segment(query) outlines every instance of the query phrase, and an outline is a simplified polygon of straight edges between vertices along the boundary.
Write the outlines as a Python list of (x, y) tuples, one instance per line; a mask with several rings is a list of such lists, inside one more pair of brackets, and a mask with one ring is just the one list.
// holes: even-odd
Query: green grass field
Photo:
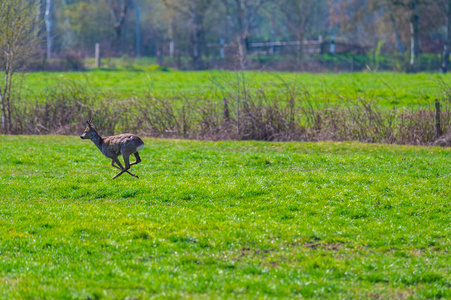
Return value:
[(70, 136), (0, 136), (0, 299), (89, 299), (206, 298), (279, 298), (304, 297), (308, 298), (415, 299), (450, 298), (451, 204), (450, 171), (451, 150), (433, 147), (396, 146), (353, 143), (307, 143), (215, 142), (145, 139), (146, 147), (141, 153), (142, 163), (131, 168), (140, 180), (125, 174), (113, 181), (109, 178), (118, 172), (91, 142)]
[[(451, 74), (444, 75), (428, 73), (409, 74), (389, 73), (359, 73), (323, 74), (246, 71), (245, 76), (246, 85), (252, 90), (265, 89), (268, 94), (279, 95), (283, 84), (292, 84), (301, 85), (319, 101), (336, 100), (340, 101), (340, 97), (361, 97), (377, 99), (380, 104), (391, 107), (395, 103), (404, 106), (433, 103), (434, 99), (441, 97), (446, 89), (451, 86)], [(189, 97), (195, 96), (199, 94), (222, 98), (222, 88), (233, 89), (229, 87), (231, 83), (237, 83), (242, 81), (240, 73), (224, 71), (170, 71), (166, 72), (149, 69), (136, 70), (132, 71), (108, 69), (104, 70), (94, 70), (83, 72), (41, 72), (25, 74), (22, 84), (22, 92), (27, 100), (31, 97), (42, 95), (56, 84), (67, 82), (78, 82), (99, 91), (117, 93), (123, 97), (138, 95), (150, 92), (159, 96), (171, 96), (183, 94)]]

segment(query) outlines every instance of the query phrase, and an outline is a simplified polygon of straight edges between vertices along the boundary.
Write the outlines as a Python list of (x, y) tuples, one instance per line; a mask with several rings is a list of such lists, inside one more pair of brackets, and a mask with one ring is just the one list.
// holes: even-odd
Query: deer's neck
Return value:
[(100, 135), (96, 133), (92, 139), (91, 139), (92, 141), (97, 147), (101, 152), (102, 150), (102, 146), (104, 142), (103, 138)]

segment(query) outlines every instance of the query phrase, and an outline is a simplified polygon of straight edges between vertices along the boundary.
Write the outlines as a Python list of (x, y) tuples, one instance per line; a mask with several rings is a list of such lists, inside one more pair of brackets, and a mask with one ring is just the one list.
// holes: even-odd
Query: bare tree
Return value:
[(446, 11), (446, 37), (444, 45), (444, 49), (442, 58), (441, 73), (446, 73), (448, 69), (449, 65), (450, 52), (451, 44), (451, 0), (447, 0)]
[(205, 44), (205, 34), (204, 21), (206, 12), (213, 0), (198, 0), (196, 1), (188, 1), (190, 18), (190, 34), (192, 49), (193, 67), (196, 69), (203, 69), (202, 53), (203, 53), (202, 49)]
[(141, 17), (141, 12), (140, 5), (139, 1), (135, 1), (135, 6), (136, 18), (135, 22), (136, 28), (136, 55), (138, 59), (141, 58), (141, 31), (140, 27)]
[(412, 69), (414, 69), (416, 61), (417, 56), (418, 58), (421, 53), (420, 30), (420, 17), (418, 5), (419, 5), (418, 1), (414, 0), (408, 3), (408, 7), (411, 13), (410, 19), (411, 37), (411, 57), (410, 64)]
[(422, 52), (421, 47), (421, 36), (420, 32), (421, 28), (420, 15), (421, 10), (420, 6), (424, 7), (429, 5), (433, 5), (435, 1), (429, 0), (389, 0), (391, 5), (395, 7), (399, 7), (406, 11), (408, 14), (410, 30), (410, 67), (413, 72), (416, 68), (416, 66), (418, 59)]
[(51, 16), (52, 0), (46, 0), (45, 20), (46, 29), (47, 37), (47, 58), (51, 59), (52, 49), (52, 21)]
[(41, 0), (36, 0), (36, 12), (35, 16), (36, 20), (35, 25), (35, 34), (34, 38), (36, 41), (39, 34), (40, 29), (39, 26), (41, 15)]
[(239, 56), (241, 64), (241, 68), (245, 70), (246, 60), (246, 54), (249, 49), (249, 42), (250, 32), (255, 23), (257, 17), (260, 9), (268, 0), (223, 0), (223, 4), (227, 7), (227, 11), (235, 10), (237, 28), (238, 34), (238, 38)]
[(302, 60), (304, 50), (302, 42), (304, 38), (310, 31), (312, 27), (317, 29), (318, 25), (317, 19), (324, 17), (323, 11), (326, 3), (324, 0), (280, 0), (280, 9), (286, 18), (285, 19), (285, 23), (293, 38), (301, 42), (300, 43), (296, 57), (298, 60)]
[(394, 14), (391, 9), (388, 9), (388, 12), (395, 36), (396, 40), (397, 47), (398, 49), (398, 53), (403, 54), (404, 52), (404, 46), (399, 30)]
[(193, 66), (194, 69), (203, 69), (204, 65), (202, 60), (203, 50), (205, 46), (205, 29), (204, 24), (205, 16), (213, 0), (189, 0), (185, 1), (177, 0), (163, 0), (163, 2), (168, 9), (175, 11), (186, 17), (188, 25), (190, 39), (189, 48)]
[(116, 36), (115, 46), (117, 51), (120, 51), (121, 36), (123, 24), (124, 24), (127, 11), (129, 3), (129, 0), (107, 0), (111, 13), (113, 20), (113, 25)]
[(11, 115), (11, 109), (12, 96), (11, 89), (13, 85), (13, 74), (25, 67), (30, 61), (36, 49), (36, 18), (36, 6), (33, 0), (3, 0), (0, 3), (0, 62), (1, 69), (4, 73), (4, 78), (0, 84), (0, 96), (3, 133), (8, 134), (12, 132)]
[[(369, 0), (365, 1), (359, 0), (342, 0), (342, 6), (346, 8), (352, 7), (357, 13), (354, 12), (351, 19), (360, 21), (363, 20), (368, 20), (368, 16), (384, 17), (380, 19), (385, 22), (390, 21), (392, 25), (398, 48), (398, 52), (403, 53), (404, 48), (399, 30), (398, 22), (401, 23), (401, 27), (407, 29), (404, 33), (410, 36), (410, 60), (409, 67), (411, 71), (415, 71), (420, 56), (422, 52), (421, 39), (421, 31), (426, 29), (421, 27), (426, 25), (420, 21), (428, 14), (430, 9), (437, 5), (438, 0)], [(369, 22), (370, 27), (374, 28), (374, 22)], [(368, 28), (363, 32), (368, 36)], [(343, 23), (350, 23), (355, 26), (352, 21)], [(348, 17), (345, 13), (344, 18)]]

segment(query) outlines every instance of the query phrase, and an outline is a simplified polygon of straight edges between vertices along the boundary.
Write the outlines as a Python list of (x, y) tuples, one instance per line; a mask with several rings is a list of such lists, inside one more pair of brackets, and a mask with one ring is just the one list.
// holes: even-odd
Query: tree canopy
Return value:
[(291, 42), (298, 47), (291, 52), (300, 60), (306, 52), (303, 41), (320, 40), (332, 40), (373, 49), (379, 44), (383, 53), (392, 54), (403, 53), (411, 56), (411, 65), (415, 64), (415, 58), (424, 53), (443, 53), (444, 44), (448, 44), (448, 11), (449, 1), (445, 0), (35, 0), (39, 10), (38, 15), (52, 27), (42, 25), (41, 32), (47, 31), (47, 57), (73, 52), (79, 53), (84, 56), (93, 56), (95, 43), (100, 43), (104, 56), (140, 55), (161, 57), (165, 56), (191, 58), (191, 67), (197, 69), (206, 67), (202, 61), (204, 57), (219, 55), (219, 47), (235, 47), (233, 51), (246, 55), (252, 42)]

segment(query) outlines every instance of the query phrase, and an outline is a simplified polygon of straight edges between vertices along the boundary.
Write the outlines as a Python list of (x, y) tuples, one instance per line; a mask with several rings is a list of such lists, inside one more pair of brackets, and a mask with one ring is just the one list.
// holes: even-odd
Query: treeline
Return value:
[(423, 53), (440, 54), (442, 59), (442, 72), (448, 69), (450, 36), (451, 0), (26, 0), (36, 6), (36, 18), (42, 20), (38, 29), (43, 35), (42, 46), (42, 66), (52, 58), (76, 59), (94, 56), (95, 43), (100, 43), (102, 57), (155, 57), (158, 64), (175, 66), (181, 68), (199, 69), (230, 66), (232, 62), (240, 68), (250, 68), (257, 57), (261, 62), (270, 57), (285, 62), (288, 68), (294, 69), (309, 66), (314, 68), (316, 64), (308, 64), (309, 60), (321, 54), (336, 53), (350, 53), (374, 57), (386, 55), (399, 58), (392, 64), (402, 64), (402, 70), (414, 71), (420, 69), (420, 58)]

